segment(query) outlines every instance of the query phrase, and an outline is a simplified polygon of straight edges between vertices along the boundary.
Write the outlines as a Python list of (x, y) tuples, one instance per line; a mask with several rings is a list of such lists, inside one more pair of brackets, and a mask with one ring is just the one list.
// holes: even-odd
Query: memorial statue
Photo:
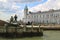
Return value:
[(13, 16), (11, 16), (10, 21), (10, 23), (13, 22)]
[(16, 16), (15, 14), (14, 19), (17, 23), (17, 15)]

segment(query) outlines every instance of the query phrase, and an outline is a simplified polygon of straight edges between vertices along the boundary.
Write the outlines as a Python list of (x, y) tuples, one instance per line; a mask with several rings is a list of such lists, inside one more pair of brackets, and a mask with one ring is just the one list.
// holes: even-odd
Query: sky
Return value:
[(29, 11), (35, 12), (40, 11), (48, 11), (49, 9), (53, 9), (57, 10), (60, 9), (60, 0), (0, 0), (0, 20), (8, 21), (7, 20), (9, 21), (10, 17), (15, 15), (15, 13), (18, 17), (18, 20), (22, 19), (24, 16), (24, 12), (23, 12), (26, 5), (28, 6)]

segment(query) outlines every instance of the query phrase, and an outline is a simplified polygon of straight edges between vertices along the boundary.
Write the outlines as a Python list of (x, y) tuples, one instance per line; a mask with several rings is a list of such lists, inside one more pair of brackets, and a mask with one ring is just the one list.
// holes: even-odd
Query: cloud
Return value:
[[(39, 1), (37, 2), (42, 1), (44, 0), (0, 0), (0, 19), (5, 20), (9, 20), (10, 16), (13, 15), (13, 17), (16, 13), (18, 15), (18, 19), (22, 19), (23, 17), (23, 10), (22, 12), (23, 8), (22, 10), (19, 9), (23, 6), (17, 5), (15, 4), (20, 3), (28, 3), (35, 2)], [(37, 11), (45, 11), (51, 9), (56, 9), (54, 10), (59, 9), (60, 9), (60, 0), (49, 0), (43, 3), (44, 4), (39, 4), (35, 6), (31, 7), (29, 7), (29, 10), (32, 11), (36, 12)], [(33, 3), (33, 5), (34, 5), (34, 4)], [(1, 17), (2, 17), (2, 18), (1, 19)]]
[(0, 12), (0, 20), (4, 20), (5, 21), (9, 19), (10, 18), (9, 15), (11, 14), (7, 14), (3, 12)]
[(22, 6), (17, 6), (16, 3), (14, 3), (11, 8), (14, 10), (18, 11), (21, 7)]
[(10, 17), (15, 15), (16, 14), (18, 16), (18, 20), (22, 19), (23, 17), (23, 13), (22, 15), (23, 11), (17, 11), (16, 13), (10, 13), (0, 12), (0, 20), (4, 20), (5, 21), (10, 20)]
[(0, 2), (7, 2), (7, 0), (0, 0)]
[(28, 3), (35, 2), (44, 1), (42, 0), (9, 0), (7, 1), (12, 2), (23, 3)]
[[(18, 11), (21, 6), (18, 6), (16, 5), (17, 3), (12, 2), (14, 3), (8, 2), (8, 0), (0, 0), (0, 6), (1, 4), (0, 9), (0, 11), (4, 12), (15, 13), (17, 11)], [(7, 2), (2, 2), (5, 1)]]
[[(20, 17), (21, 10), (18, 9), (22, 6), (17, 6), (16, 3), (12, 2), (8, 2), (7, 0), (0, 0), (0, 20), (5, 20), (5, 21), (9, 20), (10, 16), (15, 15), (13, 14), (18, 14), (19, 16)], [(20, 11), (20, 12), (19, 13), (19, 11)], [(19, 18), (19, 19), (20, 19), (21, 18)]]
[(11, 7), (12, 5), (10, 3), (6, 2), (7, 3), (3, 2), (0, 2), (1, 7), (0, 5), (0, 11), (5, 12), (13, 12), (13, 9)]
[(29, 9), (31, 11), (46, 11), (50, 9), (56, 9), (54, 10), (59, 9), (60, 9), (60, 0), (48, 0), (48, 1), (42, 4), (37, 5)]

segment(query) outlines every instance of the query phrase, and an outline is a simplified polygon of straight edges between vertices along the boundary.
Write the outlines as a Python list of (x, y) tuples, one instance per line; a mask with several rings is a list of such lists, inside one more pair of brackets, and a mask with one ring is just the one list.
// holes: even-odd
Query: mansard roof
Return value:
[(52, 10), (54, 9), (48, 11), (44, 11), (32, 12), (30, 10), (29, 14), (37, 14), (48, 13), (59, 12), (60, 12), (60, 8), (59, 10)]

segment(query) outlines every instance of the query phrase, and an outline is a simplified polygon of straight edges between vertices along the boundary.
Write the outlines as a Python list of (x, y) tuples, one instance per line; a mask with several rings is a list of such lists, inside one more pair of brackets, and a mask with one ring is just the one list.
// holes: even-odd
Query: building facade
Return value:
[(40, 12), (42, 11), (36, 12), (29, 12), (27, 6), (26, 6), (24, 10), (24, 17), (23, 21), (26, 23), (30, 22), (39, 23), (53, 23), (60, 24), (60, 10), (54, 10), (52, 9), (48, 11), (46, 11)]

